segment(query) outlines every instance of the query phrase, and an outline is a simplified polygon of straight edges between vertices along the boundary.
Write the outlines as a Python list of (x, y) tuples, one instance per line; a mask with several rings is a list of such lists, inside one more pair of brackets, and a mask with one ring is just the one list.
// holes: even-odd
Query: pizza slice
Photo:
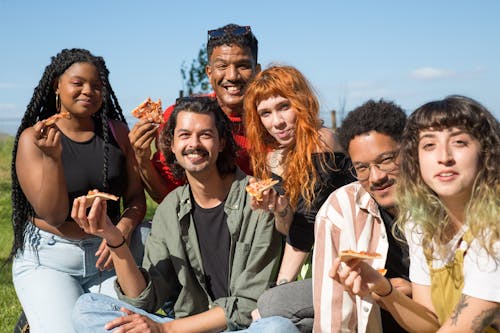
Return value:
[(160, 124), (164, 123), (163, 113), (161, 101), (159, 98), (157, 102), (155, 102), (149, 97), (140, 104), (132, 111), (132, 115), (137, 118), (143, 120), (147, 119), (151, 119), (155, 123)]
[(87, 199), (90, 199), (89, 203), (90, 202), (91, 203), (98, 197), (104, 200), (111, 200), (116, 201), (120, 198), (119, 197), (108, 193), (98, 191), (100, 190), (95, 189), (93, 190), (89, 190), (86, 196)]
[(63, 118), (68, 119), (72, 118), (71, 117), (71, 114), (68, 112), (59, 112), (61, 113), (57, 113), (44, 120), (43, 119), (44, 126), (49, 127), (49, 126), (53, 126), (58, 120)]
[(248, 184), (246, 187), (246, 191), (258, 201), (262, 201), (262, 193), (266, 190), (272, 187), (280, 181), (276, 180), (275, 180), (271, 178), (267, 178), (253, 183)]
[(387, 269), (383, 268), (379, 269), (376, 270), (383, 276), (385, 276), (386, 272), (387, 274)]
[(382, 258), (382, 255), (378, 253), (374, 252), (358, 251), (349, 250), (345, 250), (340, 252), (340, 257), (341, 261), (346, 262), (352, 259), (375, 259)]

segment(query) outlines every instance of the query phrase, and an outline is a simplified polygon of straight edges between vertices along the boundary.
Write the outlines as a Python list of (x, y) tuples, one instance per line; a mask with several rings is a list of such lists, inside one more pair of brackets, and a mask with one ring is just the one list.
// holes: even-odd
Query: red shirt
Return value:
[[(250, 164), (250, 158), (247, 151), (248, 145), (241, 116), (232, 116), (227, 116), (233, 125), (233, 137), (236, 143), (240, 148), (237, 153), (236, 163), (244, 173), (252, 175)], [(154, 166), (167, 183), (167, 192), (170, 192), (179, 186), (184, 184), (184, 181), (175, 178), (172, 172), (166, 163), (164, 155), (159, 150), (154, 153), (152, 160)], [(170, 105), (164, 112), (163, 116), (166, 124), (176, 105)], [(207, 96), (215, 97), (215, 93), (212, 93)]]

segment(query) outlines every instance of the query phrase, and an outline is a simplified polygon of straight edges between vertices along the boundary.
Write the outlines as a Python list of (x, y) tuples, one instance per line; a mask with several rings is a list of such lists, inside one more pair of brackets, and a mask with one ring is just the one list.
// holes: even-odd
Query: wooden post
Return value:
[(337, 111), (333, 110), (331, 112), (332, 130), (336, 130), (337, 126), (336, 125), (336, 112)]

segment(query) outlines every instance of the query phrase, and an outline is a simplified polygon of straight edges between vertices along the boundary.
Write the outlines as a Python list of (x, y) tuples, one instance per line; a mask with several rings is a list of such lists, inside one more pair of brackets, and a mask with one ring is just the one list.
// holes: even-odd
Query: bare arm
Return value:
[(345, 264), (343, 268), (340, 268), (341, 263), (338, 257), (333, 262), (332, 268), (329, 275), (340, 283), (353, 294), (365, 297), (372, 292), (379, 295), (386, 295), (379, 298), (384, 306), (393, 316), (400, 325), (410, 332), (436, 332), (439, 328), (439, 323), (434, 311), (431, 300), (430, 287), (412, 283), (412, 290), (413, 300), (396, 288), (393, 288), (387, 279), (365, 262), (358, 260), (352, 260)]
[(287, 243), (286, 243), (283, 257), (278, 276), (276, 282), (278, 283), (281, 281), (286, 280), (287, 282), (294, 281), (297, 277), (304, 262), (309, 254), (308, 252), (304, 252), (298, 249)]
[[(61, 134), (57, 128), (53, 127), (48, 128), (43, 126), (42, 122), (39, 122), (32, 127), (25, 130), (20, 136), (16, 160), (16, 170), (19, 182), (24, 193), (38, 216), (51, 225), (57, 227), (64, 223), (66, 218), (69, 206), (66, 185), (62, 160), (62, 155)], [(42, 135), (42, 127), (44, 131)]]
[(500, 304), (495, 302), (491, 302), (462, 294), (459, 302), (448, 320), (444, 323), (439, 332), (472, 332), (483, 332), (485, 328), (491, 325), (496, 325), (497, 329), (500, 324)]
[(126, 327), (127, 331), (135, 329), (140, 332), (171, 333), (200, 333), (221, 332), (227, 328), (224, 311), (221, 307), (215, 307), (207, 311), (191, 316), (178, 319), (164, 323), (158, 323), (154, 322), (148, 318), (132, 312), (123, 308), (121, 310), (129, 315), (112, 320), (104, 327), (108, 330), (118, 327)]

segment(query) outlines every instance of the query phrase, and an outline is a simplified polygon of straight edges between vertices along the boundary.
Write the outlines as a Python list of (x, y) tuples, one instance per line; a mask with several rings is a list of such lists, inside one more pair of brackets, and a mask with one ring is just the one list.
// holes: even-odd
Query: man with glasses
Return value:
[[(246, 150), (247, 144), (242, 121), (243, 109), (243, 99), (248, 84), (260, 70), (257, 57), (258, 49), (258, 42), (249, 26), (241, 26), (234, 24), (229, 24), (219, 28), (208, 31), (207, 51), (208, 61), (206, 72), (213, 90), (212, 96), (216, 97), (219, 105), (232, 123), (233, 136), (240, 149), (237, 153), (236, 163), (245, 173), (250, 174), (250, 160)], [(151, 145), (158, 136), (158, 126), (151, 121), (146, 120), (137, 122), (130, 132), (129, 136), (139, 167), (141, 177), (147, 191), (155, 202), (160, 203), (167, 194), (178, 186), (182, 185), (185, 181), (175, 177), (165, 162), (164, 157), (159, 150), (151, 157)], [(164, 119), (167, 121), (173, 109), (173, 104), (164, 112)]]
[(394, 287), (411, 296), (411, 287), (408, 275), (409, 260), (406, 245), (402, 245), (392, 234), (392, 226), (397, 213), (395, 193), (398, 173), (398, 143), (401, 138), (407, 117), (400, 107), (391, 102), (370, 100), (347, 115), (339, 131), (339, 141), (351, 159), (353, 166), (351, 171), (358, 181), (345, 186), (333, 192), (317, 213), (315, 225), (315, 247), (313, 258), (314, 332), (337, 332), (341, 331), (372, 332), (405, 332), (396, 322), (389, 313), (378, 306), (376, 301), (384, 295), (373, 294), (362, 297), (350, 295), (329, 275), (333, 260), (344, 250), (375, 252), (382, 254), (382, 258), (370, 261), (373, 267), (387, 269), (386, 275), (391, 281)]

